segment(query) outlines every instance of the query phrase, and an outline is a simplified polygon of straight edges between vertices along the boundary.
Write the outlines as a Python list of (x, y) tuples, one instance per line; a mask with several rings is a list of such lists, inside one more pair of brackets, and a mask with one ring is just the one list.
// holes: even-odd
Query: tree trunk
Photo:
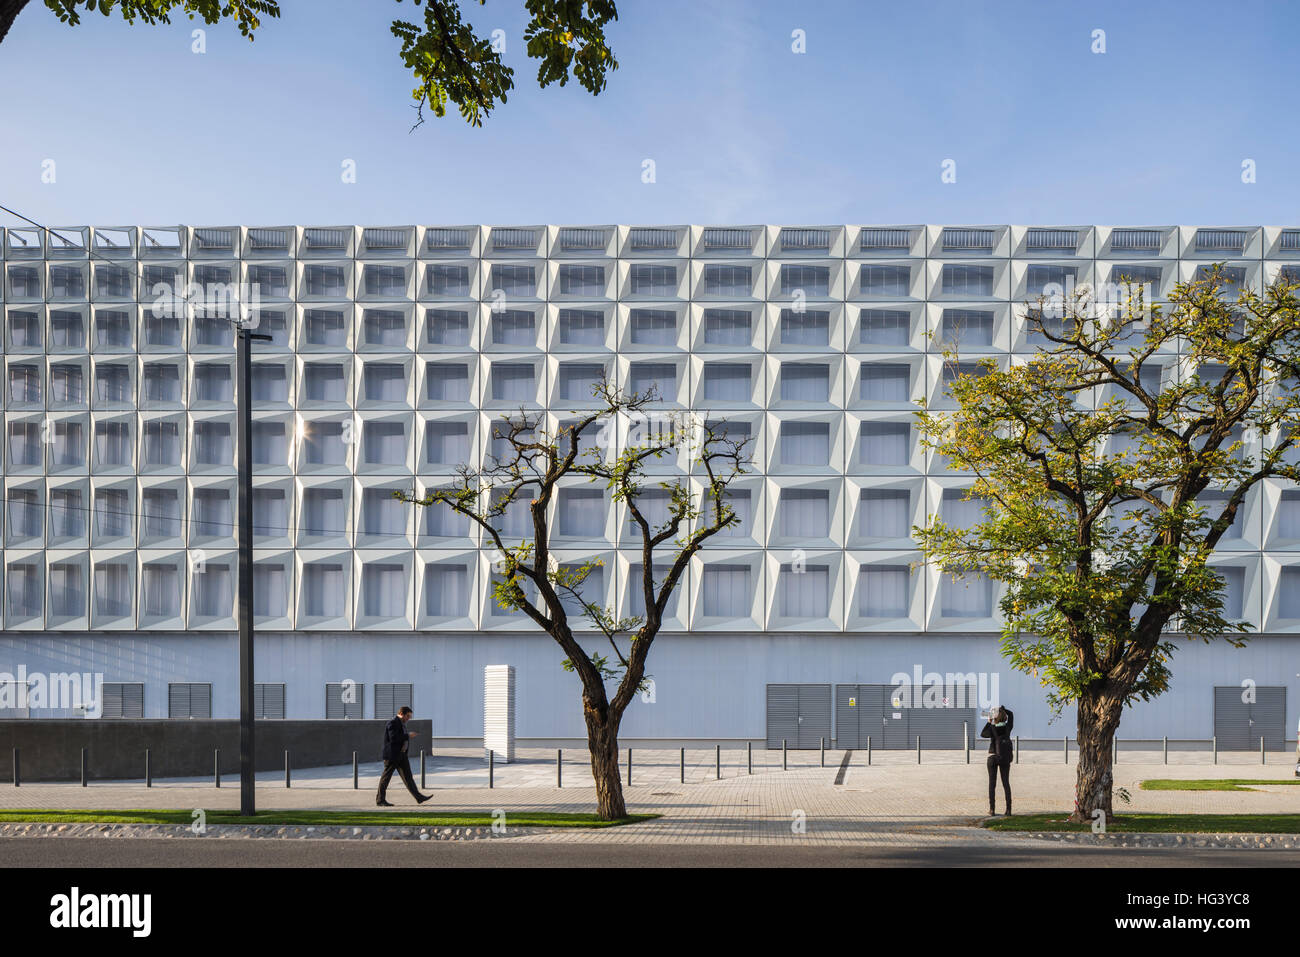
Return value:
[(609, 713), (609, 708), (597, 709), (584, 700), (592, 772), (597, 794), (597, 813), (602, 820), (616, 820), (626, 817), (619, 766), (617, 737), (618, 723)]
[(1096, 819), (1095, 810), (1102, 809), (1107, 823), (1113, 821), (1112, 800), (1113, 777), (1112, 770), (1112, 751), (1114, 736), (1119, 725), (1122, 712), (1122, 700), (1113, 695), (1102, 692), (1085, 692), (1078, 701), (1078, 759), (1075, 809), (1070, 821), (1090, 823)]

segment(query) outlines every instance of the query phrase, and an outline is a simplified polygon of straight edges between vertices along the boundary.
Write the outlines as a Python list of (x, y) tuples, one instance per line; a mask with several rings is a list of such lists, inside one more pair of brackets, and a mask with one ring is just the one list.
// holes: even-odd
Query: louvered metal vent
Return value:
[(704, 230), (703, 237), (703, 248), (709, 250), (733, 249), (740, 250), (748, 250), (752, 248), (752, 231), (747, 229), (709, 228)]
[(677, 233), (676, 229), (651, 228), (631, 228), (629, 235), (629, 245), (632, 250), (674, 250), (677, 246)]
[(264, 251), (288, 251), (288, 230), (282, 229), (252, 228), (248, 233), (250, 249)]
[(1300, 230), (1286, 230), (1281, 233), (1280, 240), (1280, 247), (1282, 250), (1295, 251), (1300, 251)]
[(994, 243), (994, 231), (987, 229), (945, 228), (942, 234), (942, 249), (947, 250), (992, 250)]
[(562, 250), (567, 251), (590, 251), (603, 252), (606, 246), (606, 231), (602, 229), (578, 228), (562, 228), (559, 232), (559, 243)]
[(831, 231), (819, 229), (783, 228), (780, 234), (780, 243), (783, 250), (829, 250), (831, 241)]
[(317, 250), (347, 250), (349, 231), (344, 229), (309, 228), (304, 231), (305, 244), (307, 248)]
[(538, 246), (536, 230), (516, 228), (494, 228), (491, 233), (492, 247), (497, 250), (533, 250)]
[(1240, 253), (1245, 244), (1246, 236), (1245, 231), (1225, 230), (1214, 230), (1198, 229), (1195, 238), (1195, 248), (1197, 252), (1227, 252)]
[(861, 231), (859, 245), (861, 251), (894, 249), (909, 250), (911, 242), (911, 231), (906, 229), (882, 228), (866, 228)]
[(1161, 244), (1161, 232), (1157, 230), (1135, 229), (1116, 229), (1111, 233), (1110, 248), (1114, 251), (1126, 250), (1131, 251), (1159, 251)]
[(198, 248), (204, 250), (228, 250), (233, 249), (233, 231), (226, 229), (201, 229), (195, 229), (195, 240)]
[(1046, 249), (1075, 251), (1078, 246), (1078, 235), (1076, 230), (1052, 229), (1030, 229), (1027, 234), (1026, 241), (1026, 249)]
[(407, 230), (398, 228), (365, 228), (363, 232), (363, 241), (367, 250), (404, 250), (407, 245)]
[(413, 695), (413, 685), (409, 683), (375, 683), (374, 707), (374, 718), (391, 719), (396, 713), (398, 708), (406, 706), (414, 708)]
[(470, 230), (466, 229), (444, 228), (432, 228), (426, 231), (426, 247), (431, 250), (468, 250), (471, 244)]

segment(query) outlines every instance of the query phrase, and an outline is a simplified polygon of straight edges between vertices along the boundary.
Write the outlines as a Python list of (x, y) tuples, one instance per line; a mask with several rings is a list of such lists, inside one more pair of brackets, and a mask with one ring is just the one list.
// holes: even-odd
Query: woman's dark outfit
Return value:
[(989, 794), (990, 816), (995, 814), (996, 781), (1000, 771), (1006, 802), (1006, 814), (1011, 815), (1011, 792), (1009, 782), (1009, 772), (1012, 759), (1012, 744), (1011, 733), (1014, 718), (1012, 713), (1008, 708), (1006, 725), (995, 728), (991, 722), (986, 723), (981, 733), (981, 737), (990, 738), (989, 755), (986, 762), (989, 776)]

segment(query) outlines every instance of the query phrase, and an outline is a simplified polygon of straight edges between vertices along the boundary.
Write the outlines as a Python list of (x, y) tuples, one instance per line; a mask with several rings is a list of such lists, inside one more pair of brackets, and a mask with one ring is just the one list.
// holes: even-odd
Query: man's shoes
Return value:
[(385, 800), (378, 800), (376, 803), (377, 806), (386, 807), (390, 807), (395, 806)]
[(427, 801), (432, 799), (432, 795), (422, 795), (416, 798), (418, 804), (422, 804)]

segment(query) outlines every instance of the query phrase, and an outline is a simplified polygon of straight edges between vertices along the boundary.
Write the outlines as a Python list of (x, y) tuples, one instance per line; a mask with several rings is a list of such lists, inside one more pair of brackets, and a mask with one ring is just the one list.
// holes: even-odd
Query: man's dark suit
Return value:
[(386, 791), (394, 771), (400, 772), (402, 779), (413, 797), (418, 800), (422, 797), (414, 781), (407, 753), (409, 737), (405, 729), (405, 724), (399, 716), (395, 716), (386, 726), (382, 754), (384, 765), (378, 788), (377, 802), (386, 801)]

